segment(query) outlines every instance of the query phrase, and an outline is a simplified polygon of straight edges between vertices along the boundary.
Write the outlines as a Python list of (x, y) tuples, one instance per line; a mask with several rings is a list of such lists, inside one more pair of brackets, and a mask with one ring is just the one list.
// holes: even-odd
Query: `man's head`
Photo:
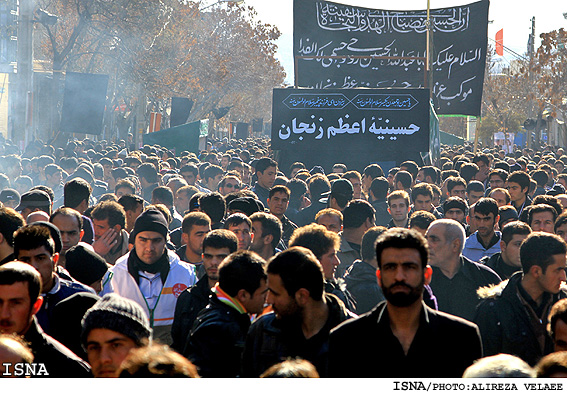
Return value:
[(300, 318), (302, 310), (310, 303), (322, 301), (324, 291), (324, 275), (321, 265), (315, 256), (309, 249), (302, 247), (291, 247), (275, 255), (268, 263), (267, 269), (268, 279), (268, 288), (267, 303), (270, 304), (279, 319), (295, 319)]
[(394, 177), (394, 189), (397, 190), (407, 190), (411, 188), (413, 184), (413, 178), (411, 174), (407, 171), (401, 170), (397, 172), (396, 173)]
[(152, 190), (151, 196), (151, 204), (164, 204), (167, 208), (171, 209), (174, 204), (174, 196), (173, 192), (169, 187), (165, 186), (159, 186)]
[(267, 289), (265, 268), (266, 262), (257, 253), (250, 251), (238, 251), (226, 257), (219, 267), (219, 276), (218, 283), (220, 288), (230, 296), (237, 299), (245, 309), (247, 313), (253, 314), (257, 314), (261, 313), (264, 307)]
[(188, 185), (195, 185), (199, 172), (199, 170), (197, 166), (191, 163), (189, 163), (181, 167), (181, 168), (179, 172), (183, 178), (187, 181)]
[(485, 181), (490, 171), (490, 167), (489, 165), (490, 161), (489, 157), (485, 154), (477, 154), (472, 158), (472, 163), (476, 164), (478, 168), (478, 172), (476, 174), (475, 179), (481, 182)]
[(139, 348), (148, 344), (152, 337), (152, 330), (145, 312), (136, 302), (113, 293), (107, 294), (85, 313), (82, 322), (81, 342), (87, 353), (89, 363), (91, 366), (94, 377), (116, 377), (121, 363), (132, 349)]
[(520, 247), (522, 243), (529, 235), (532, 231), (530, 227), (526, 223), (519, 221), (514, 221), (505, 225), (502, 229), (502, 235), (500, 244), (501, 248), (501, 256), (505, 263), (511, 266), (517, 267), (519, 271), (522, 267), (520, 257)]
[(362, 238), (361, 248), (360, 252), (362, 261), (363, 261), (377, 267), (376, 256), (376, 251), (375, 246), (377, 238), (384, 232), (388, 229), (382, 226), (376, 226), (371, 228), (365, 232)]
[(430, 184), (436, 184), (438, 181), (438, 173), (435, 167), (431, 166), (425, 166), (420, 168), (418, 172), (416, 177), (416, 181), (429, 183)]
[(157, 262), (166, 252), (166, 244), (168, 233), (168, 224), (164, 214), (154, 208), (150, 208), (145, 211), (137, 218), (129, 238), (134, 240), (134, 246), (137, 256), (143, 263), (151, 265)]
[(424, 285), (431, 281), (432, 269), (428, 265), (428, 247), (425, 238), (420, 234), (412, 230), (400, 228), (394, 228), (381, 233), (376, 242), (376, 255), (378, 268), (377, 275), (378, 281), (388, 303), (397, 307), (407, 307), (422, 301)]
[(25, 221), (23, 217), (17, 212), (11, 208), (2, 207), (0, 210), (0, 245), (4, 244), (10, 248), (14, 247), (13, 246), (13, 235), (16, 230), (21, 227), (25, 225)]
[(234, 233), (228, 230), (222, 229), (218, 229), (210, 231), (206, 234), (203, 240), (202, 252), (203, 263), (207, 276), (210, 281), (218, 281), (219, 277), (218, 269), (222, 261), (229, 255), (237, 251), (238, 247), (238, 239)]
[(211, 230), (211, 220), (205, 213), (199, 212), (190, 212), (184, 216), (182, 223), (182, 242), (195, 254), (200, 256), (203, 252), (203, 242), (205, 237)]
[(511, 198), (510, 194), (506, 189), (502, 188), (498, 188), (494, 189), (490, 192), (489, 197), (493, 198), (496, 200), (499, 207), (503, 206), (508, 205), (511, 203)]
[(277, 162), (272, 159), (267, 157), (263, 157), (257, 161), (255, 167), (256, 175), (258, 180), (258, 184), (262, 187), (269, 190), (273, 186), (275, 179), (277, 175)]
[(447, 178), (446, 182), (447, 192), (449, 197), (456, 196), (466, 199), (466, 181), (461, 177), (452, 176)]
[(495, 226), (499, 219), (497, 202), (493, 199), (489, 197), (483, 197), (475, 204), (475, 208), (473, 218), (474, 223), (479, 235), (482, 237), (490, 237), (494, 234)]
[(563, 352), (567, 351), (567, 299), (561, 299), (554, 304), (549, 314), (548, 321), (547, 330), (554, 343), (554, 352)]
[(71, 276), (78, 281), (92, 288), (98, 293), (102, 290), (102, 279), (108, 270), (109, 266), (104, 259), (99, 254), (94, 251), (90, 245), (83, 244), (79, 244), (70, 248), (65, 255), (65, 267)]
[(325, 279), (330, 279), (334, 278), (335, 271), (340, 262), (336, 254), (340, 246), (340, 237), (335, 233), (326, 229), (325, 227), (317, 224), (310, 224), (294, 230), (289, 242), (289, 247), (298, 246), (310, 249), (321, 264), (324, 273)]
[(539, 290), (549, 293), (556, 294), (560, 291), (560, 286), (566, 279), (566, 273), (565, 273), (567, 253), (567, 245), (558, 235), (541, 232), (532, 232), (522, 243), (520, 247), (520, 259), (524, 276), (530, 276)]
[(39, 211), (40, 210), (45, 212), (49, 215), (51, 214), (51, 210), (52, 202), (49, 196), (46, 192), (39, 190), (30, 190), (22, 195), (20, 200), (20, 204), (14, 209), (19, 212), (23, 216), (25, 220), (29, 214), (35, 211)]
[(556, 209), (551, 206), (547, 204), (537, 204), (529, 207), (528, 214), (528, 223), (534, 232), (537, 231), (541, 231), (549, 233), (554, 233), (554, 227), (555, 221), (558, 215)]
[(414, 204), (414, 211), (425, 211), (430, 212), (433, 208), (432, 202), (433, 194), (432, 188), (430, 184), (426, 183), (421, 183), (412, 188), (411, 197)]
[(256, 212), (250, 216), (254, 236), (250, 248), (253, 251), (260, 254), (265, 250), (275, 250), (280, 241), (283, 231), (281, 222), (275, 215), (264, 212)]
[(373, 179), (370, 185), (369, 190), (369, 195), (374, 202), (374, 200), (381, 201), (385, 201), (387, 197), (389, 189), (389, 182), (385, 177), (381, 176), (382, 177), (377, 177)]
[(133, 229), (134, 224), (139, 215), (143, 212), (144, 206), (144, 200), (139, 196), (132, 194), (125, 194), (118, 199), (118, 203), (124, 208), (125, 216), (125, 222), (126, 224), (124, 228), (129, 232)]
[(374, 178), (380, 177), (384, 177), (384, 173), (382, 168), (377, 164), (370, 164), (364, 168), (362, 175), (362, 187), (364, 192), (368, 193), (372, 182)]
[(103, 201), (96, 205), (91, 212), (91, 216), (93, 223), (95, 239), (96, 240), (102, 237), (109, 229), (113, 229), (118, 235), (126, 226), (126, 213), (122, 205), (114, 201)]
[(151, 162), (147, 162), (140, 165), (136, 170), (136, 172), (140, 180), (142, 187), (145, 188), (153, 184), (155, 184), (159, 182), (158, 172), (155, 165)]
[(61, 254), (64, 254), (72, 247), (78, 244), (81, 240), (84, 234), (83, 225), (83, 219), (81, 214), (77, 211), (71, 208), (65, 207), (61, 207), (54, 211), (49, 220), (52, 223), (58, 228), (61, 236), (62, 246)]
[(343, 178), (334, 180), (331, 184), (331, 188), (330, 192), (324, 193), (323, 196), (326, 196), (319, 201), (323, 203), (326, 203), (328, 207), (334, 208), (342, 211), (348, 203), (352, 200), (354, 192), (354, 188), (348, 179), (341, 179)]
[(89, 200), (90, 196), (92, 192), (92, 186), (88, 182), (81, 178), (73, 178), (65, 183), (64, 188), (64, 206), (72, 208), (77, 210), (82, 213), (88, 208)]
[(353, 194), (353, 199), (358, 199), (363, 198), (362, 193), (362, 180), (361, 174), (357, 171), (353, 170), (345, 172), (342, 176), (342, 178), (349, 180), (352, 184), (354, 193)]
[(208, 215), (213, 223), (217, 223), (221, 222), (224, 217), (226, 210), (226, 203), (222, 195), (218, 192), (212, 192), (204, 194), (199, 197), (199, 207), (200, 211)]
[(485, 188), (484, 190), (484, 185), (479, 181), (475, 180), (471, 180), (468, 184), (466, 190), (466, 194), (469, 205), (475, 204), (478, 200), (484, 196)]
[(290, 189), (283, 185), (278, 185), (271, 188), (269, 194), (268, 198), (267, 203), (269, 209), (272, 214), (279, 218), (283, 217), (289, 205), (291, 193)]
[(525, 199), (530, 187), (531, 177), (525, 172), (520, 170), (512, 172), (508, 177), (506, 187), (511, 197), (511, 202), (520, 202)]
[(224, 228), (233, 232), (237, 236), (238, 240), (238, 250), (248, 250), (251, 244), (253, 235), (252, 230), (252, 223), (249, 217), (244, 214), (240, 213), (234, 213), (227, 218), (224, 223)]
[(342, 212), (337, 210), (333, 208), (325, 208), (317, 213), (315, 217), (315, 223), (324, 226), (328, 230), (338, 234), (340, 232), (343, 230), (343, 216)]
[(454, 196), (446, 199), (443, 205), (444, 218), (451, 219), (455, 220), (464, 225), (466, 216), (468, 212), (468, 204), (464, 199), (460, 197)]
[(219, 183), (218, 187), (218, 191), (219, 191), (221, 195), (225, 196), (230, 193), (241, 190), (242, 186), (240, 178), (235, 175), (228, 174), (223, 177)]
[(453, 263), (460, 258), (463, 249), (466, 236), (463, 226), (456, 221), (451, 219), (439, 219), (432, 222), (426, 233), (426, 238), (428, 242), (429, 252), (430, 264), (436, 266), (444, 266)]
[(0, 333), (11, 334), (24, 335), (27, 331), (32, 323), (33, 317), (40, 309), (43, 300), (41, 296), (42, 288), (41, 277), (38, 271), (29, 265), (22, 262), (14, 261), (0, 266), (0, 306)]
[(489, 178), (489, 185), (491, 189), (501, 188), (505, 188), (507, 179), (508, 178), (508, 174), (505, 170), (501, 169), (492, 169), (494, 170), (490, 171), (488, 176)]
[(389, 194), (387, 198), (388, 207), (388, 211), (392, 217), (396, 222), (402, 222), (407, 220), (410, 209), (410, 200), (409, 196), (407, 192), (403, 190), (398, 190)]
[(42, 282), (42, 287), (45, 292), (51, 290), (54, 285), (55, 275), (55, 271), (59, 255), (55, 251), (55, 242), (48, 227), (38, 224), (29, 224), (18, 229), (14, 234), (14, 254), (17, 260), (29, 264), (40, 273)]
[(370, 203), (364, 200), (352, 200), (345, 208), (343, 212), (343, 227), (345, 231), (356, 229), (360, 229), (365, 231), (374, 226), (375, 218), (375, 210)]
[(198, 189), (194, 186), (190, 185), (180, 187), (175, 194), (175, 202), (174, 202), (176, 210), (181, 214), (184, 215), (185, 213), (190, 211), (190, 199), (194, 194), (198, 193)]
[(414, 230), (418, 232), (424, 236), (429, 226), (432, 222), (436, 220), (435, 215), (429, 212), (425, 211), (416, 211), (410, 216), (409, 221), (409, 228)]

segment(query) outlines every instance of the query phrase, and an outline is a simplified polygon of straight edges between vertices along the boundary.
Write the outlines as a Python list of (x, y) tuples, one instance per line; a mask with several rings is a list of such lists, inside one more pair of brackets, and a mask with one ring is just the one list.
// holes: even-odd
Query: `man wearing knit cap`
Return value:
[(107, 273), (103, 279), (103, 288), (101, 294), (116, 293), (137, 302), (144, 310), (154, 331), (154, 336), (162, 343), (170, 345), (172, 341), (171, 330), (177, 298), (183, 290), (195, 284), (196, 280), (194, 269), (191, 265), (180, 260), (178, 256), (166, 248), (168, 233), (168, 224), (163, 214), (158, 209), (150, 208), (144, 212), (137, 218), (130, 236), (134, 246), (130, 252), (118, 259), (116, 263)]
[(139, 348), (148, 345), (152, 337), (152, 331), (146, 313), (136, 302), (115, 294), (107, 294), (85, 313), (82, 323), (81, 341), (87, 353), (88, 360), (95, 378), (104, 377), (118, 377), (118, 371), (122, 362), (132, 349)]

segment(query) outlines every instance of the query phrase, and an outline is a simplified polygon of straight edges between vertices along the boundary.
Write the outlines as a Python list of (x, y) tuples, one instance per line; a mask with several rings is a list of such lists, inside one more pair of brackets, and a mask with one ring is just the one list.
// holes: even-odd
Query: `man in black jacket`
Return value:
[(376, 250), (378, 266), (378, 279), (386, 300), (371, 311), (353, 320), (347, 321), (331, 331), (329, 345), (329, 376), (336, 377), (390, 378), (395, 377), (461, 377), (465, 369), (482, 356), (481, 340), (477, 326), (465, 320), (445, 313), (434, 311), (423, 303), (424, 285), (430, 283), (432, 272), (428, 263), (428, 248), (424, 237), (413, 230), (395, 228), (385, 232), (377, 239)]
[(300, 246), (296, 246), (279, 253), (270, 260), (267, 269), (269, 289), (267, 299), (273, 310), (257, 319), (251, 326), (247, 336), (243, 357), (243, 377), (258, 377), (271, 366), (291, 357), (299, 357), (312, 363), (317, 369), (320, 375), (325, 377), (328, 352), (328, 335), (330, 330), (342, 322), (357, 315), (352, 314), (337, 297), (324, 291), (324, 278), (321, 264), (310, 250)]
[(172, 348), (180, 353), (184, 350), (190, 331), (199, 312), (207, 306), (211, 292), (210, 290), (215, 286), (219, 278), (218, 269), (222, 261), (229, 255), (237, 250), (238, 246), (238, 240), (235, 234), (229, 230), (217, 229), (207, 233), (203, 241), (202, 265), (204, 270), (204, 276), (193, 286), (183, 291), (178, 298), (176, 305), (174, 319), (172, 327)]
[(517, 272), (506, 282), (497, 287), (482, 289), (478, 292), (484, 299), (478, 308), (474, 321), (479, 327), (483, 341), (483, 347), (486, 355), (494, 355), (500, 353), (508, 353), (519, 357), (533, 366), (545, 355), (553, 352), (553, 342), (546, 330), (548, 315), (553, 304), (567, 295), (561, 288), (566, 279), (567, 246), (561, 238), (553, 234), (534, 232), (520, 246), (520, 257), (522, 265), (522, 272)]
[(501, 252), (496, 253), (492, 256), (483, 258), (479, 262), (494, 270), (503, 280), (508, 279), (516, 272), (521, 271), (522, 268), (520, 258), (520, 247), (522, 243), (529, 235), (532, 231), (529, 225), (520, 221), (514, 221), (505, 225), (502, 229), (501, 239), (500, 244)]
[(429, 257), (433, 273), (430, 286), (437, 299), (439, 310), (472, 321), (479, 300), (476, 292), (478, 288), (499, 283), (501, 279), (493, 270), (481, 264), (471, 261), (462, 255), (465, 239), (465, 230), (457, 221), (450, 219), (438, 219), (431, 223), (426, 233), (429, 249)]
[(240, 251), (230, 255), (219, 267), (219, 282), (212, 290), (210, 301), (206, 308), (199, 313), (192, 329), (184, 350), (182, 354), (196, 365), (201, 377), (238, 377), (241, 369), (241, 358), (247, 331), (250, 326), (250, 317), (263, 311), (267, 289), (265, 268), (265, 261), (256, 253), (249, 251)]
[(29, 344), (34, 356), (34, 362), (39, 367), (35, 369), (40, 373), (37, 377), (65, 377), (70, 378), (91, 377), (91, 370), (88, 364), (81, 359), (62, 344), (43, 332), (36, 319), (35, 315), (41, 307), (43, 300), (41, 293), (41, 276), (34, 268), (27, 264), (20, 262), (9, 262), (0, 267), (0, 305), (4, 305), (0, 313), (0, 333), (21, 335)]

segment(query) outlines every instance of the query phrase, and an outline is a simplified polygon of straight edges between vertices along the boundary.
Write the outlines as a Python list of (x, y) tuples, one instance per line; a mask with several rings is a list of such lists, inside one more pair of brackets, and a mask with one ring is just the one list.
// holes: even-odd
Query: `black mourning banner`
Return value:
[(321, 151), (340, 150), (347, 152), (360, 152), (370, 150), (374, 152), (429, 152), (429, 89), (274, 89), (273, 94), (272, 149), (283, 150)]
[[(414, 88), (427, 86), (427, 78), (425, 74), (427, 11), (395, 11), (364, 8), (318, 0), (294, 0), (294, 47), (296, 86), (320, 89), (333, 88), (383, 88), (387, 87)], [(448, 114), (479, 116), (486, 57), (489, 0), (484, 0), (467, 5), (429, 10), (432, 29), (432, 99), (437, 114)]]

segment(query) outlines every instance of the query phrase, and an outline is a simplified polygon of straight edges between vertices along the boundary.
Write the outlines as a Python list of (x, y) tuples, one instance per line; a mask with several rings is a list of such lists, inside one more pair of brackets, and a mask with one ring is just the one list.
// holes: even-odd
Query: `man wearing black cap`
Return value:
[(88, 360), (95, 378), (112, 377), (118, 377), (118, 372), (121, 364), (132, 349), (140, 348), (148, 345), (152, 338), (152, 331), (146, 313), (137, 303), (116, 294), (107, 294), (90, 309), (86, 313), (82, 321), (82, 331), (81, 338), (83, 346), (87, 352)]
[(0, 201), (3, 205), (5, 207), (11, 208), (15, 209), (20, 203), (20, 195), (18, 191), (14, 189), (8, 188), (9, 189), (5, 189), (0, 192)]
[(348, 179), (337, 179), (331, 183), (331, 190), (328, 192), (322, 194), (323, 198), (319, 199), (321, 203), (327, 204), (327, 207), (333, 208), (343, 212), (346, 206), (352, 199), (354, 192), (352, 184)]
[(120, 258), (104, 277), (102, 295), (109, 293), (115, 293), (135, 301), (144, 309), (156, 336), (164, 344), (171, 344), (171, 330), (177, 298), (182, 291), (196, 283), (195, 269), (187, 263), (181, 261), (177, 255), (166, 248), (168, 233), (168, 224), (163, 214), (158, 209), (150, 208), (142, 213), (136, 220), (130, 239), (134, 241), (134, 248), (128, 253)]
[(14, 209), (21, 213), (24, 219), (32, 212), (41, 210), (45, 212), (49, 215), (51, 215), (52, 202), (48, 194), (40, 190), (32, 190), (22, 195), (20, 200), (20, 204)]
[(110, 266), (105, 260), (104, 258), (97, 253), (87, 244), (77, 244), (66, 251), (66, 268), (70, 275), (79, 282), (92, 288), (98, 293), (102, 290), (102, 279)]

